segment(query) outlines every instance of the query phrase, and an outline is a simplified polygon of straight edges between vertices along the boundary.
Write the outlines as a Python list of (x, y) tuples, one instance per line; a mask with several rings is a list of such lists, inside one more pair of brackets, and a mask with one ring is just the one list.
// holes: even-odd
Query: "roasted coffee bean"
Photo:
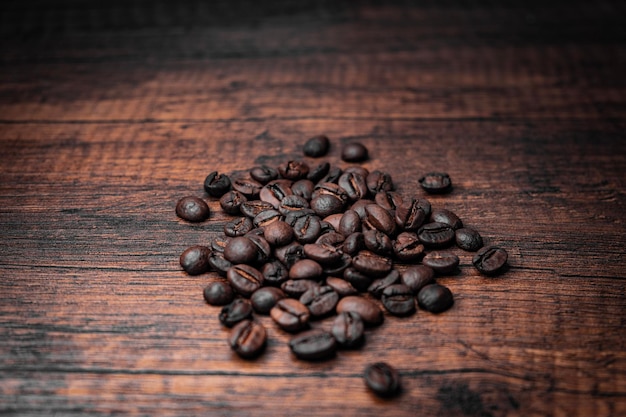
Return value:
[(412, 198), (409, 202), (408, 200), (405, 205), (402, 205), (395, 210), (395, 221), (400, 228), (406, 231), (417, 231), (424, 222), (426, 218), (426, 214), (420, 206), (420, 201)]
[(334, 319), (331, 332), (338, 344), (343, 347), (348, 348), (352, 348), (362, 346), (364, 339), (364, 324), (362, 319), (357, 313), (351, 312), (344, 312), (337, 315)]
[(298, 218), (293, 225), (294, 235), (297, 241), (303, 243), (312, 243), (317, 239), (321, 232), (321, 223), (320, 218), (314, 215), (311, 215)]
[(331, 231), (338, 231), (340, 222), (342, 217), (343, 217), (343, 213), (337, 213), (326, 217), (321, 221), (326, 222), (331, 226), (333, 230)]
[(263, 351), (266, 345), (267, 336), (266, 331), (262, 324), (249, 320), (244, 320), (235, 325), (232, 329), (228, 339), (228, 342), (232, 350), (236, 352), (241, 357), (247, 359), (255, 358), (257, 356)]
[(261, 273), (263, 274), (264, 280), (265, 285), (279, 286), (283, 284), (288, 278), (288, 268), (279, 261), (275, 260), (264, 264), (261, 268)]
[(295, 224), (298, 219), (303, 217), (312, 216), (316, 216), (315, 212), (309, 208), (304, 209), (290, 212), (285, 215), (284, 221), (288, 223), (290, 226), (294, 227)]
[(332, 245), (324, 244), (305, 244), (303, 247), (304, 253), (306, 257), (313, 260), (317, 262), (321, 265), (327, 265), (336, 263), (342, 258), (342, 253), (339, 249)]
[(274, 251), (274, 255), (278, 261), (279, 261), (289, 269), (296, 261), (306, 258), (303, 251), (303, 246), (297, 242), (292, 242), (290, 244), (276, 248)]
[(373, 280), (373, 278), (358, 271), (352, 267), (348, 267), (343, 274), (343, 278), (356, 288), (358, 291), (362, 292), (366, 291), (371, 284)]
[(337, 231), (346, 237), (351, 234), (361, 231), (361, 219), (356, 211), (348, 209), (341, 216)]
[(228, 304), (232, 302), (234, 298), (235, 294), (232, 288), (228, 282), (222, 281), (213, 281), (206, 286), (203, 291), (203, 296), (207, 303), (214, 306), (223, 306)]
[(352, 265), (360, 272), (371, 277), (380, 277), (385, 275), (391, 271), (392, 267), (392, 263), (391, 259), (381, 256), (369, 251), (361, 251), (353, 258)]
[(206, 177), (203, 185), (206, 192), (210, 195), (214, 197), (220, 197), (229, 190), (231, 186), (231, 182), (229, 177), (224, 174), (220, 174), (216, 171), (212, 172)]
[(241, 237), (235, 237), (229, 241), (224, 250), (224, 258), (235, 264), (249, 263), (255, 261), (257, 258), (257, 246), (247, 237), (239, 236)]
[(431, 212), (430, 222), (437, 222), (447, 224), (451, 226), (455, 230), (463, 227), (462, 221), (460, 219), (455, 213), (449, 210), (445, 209), (436, 209)]
[(322, 218), (333, 214), (341, 212), (344, 208), (345, 204), (342, 200), (332, 195), (328, 194), (324, 194), (312, 199), (310, 203), (310, 207), (314, 210), (317, 215)]
[(318, 318), (327, 316), (334, 311), (339, 299), (339, 295), (329, 286), (326, 285), (317, 287), (307, 290), (298, 300), (308, 308), (312, 317)]
[(315, 329), (303, 333), (296, 336), (289, 341), (289, 346), (294, 355), (300, 359), (307, 360), (319, 360), (328, 358), (334, 356), (337, 344), (335, 339), (332, 334), (320, 329)]
[(426, 254), (422, 261), (423, 265), (430, 267), (437, 273), (442, 274), (448, 274), (456, 271), (459, 265), (460, 260), (459, 260), (458, 256), (450, 252), (442, 251), (433, 251), (427, 254)]
[(318, 182), (327, 176), (330, 170), (330, 165), (328, 162), (324, 162), (313, 168), (309, 172), (306, 178), (314, 183)]
[(315, 281), (303, 279), (301, 280), (287, 280), (281, 285), (281, 289), (290, 297), (298, 299), (308, 290), (315, 287), (322, 285)]
[[(314, 184), (311, 180), (307, 179), (302, 179), (302, 180), (295, 181), (291, 187), (293, 195), (299, 196), (303, 198), (308, 201), (312, 198), (312, 194), (314, 189)], [(308, 208), (308, 203), (307, 206)]]
[(198, 275), (206, 272), (210, 270), (209, 258), (211, 254), (211, 250), (205, 246), (198, 245), (187, 248), (180, 256), (179, 261), (182, 268), (190, 275)]
[(307, 156), (316, 158), (323, 156), (327, 153), (330, 146), (329, 138), (324, 135), (319, 135), (309, 139), (304, 145), (303, 148), (303, 153)]
[(250, 296), (263, 285), (264, 279), (260, 271), (248, 265), (241, 264), (239, 265), (235, 265), (227, 271), (227, 277), (228, 281), (234, 290), (245, 297), (249, 297)]
[(388, 211), (376, 204), (370, 204), (365, 207), (366, 216), (363, 222), (363, 225), (370, 229), (375, 229), (384, 233), (387, 235), (392, 235), (397, 227), (394, 219)]
[(246, 217), (240, 217), (232, 220), (224, 224), (224, 232), (226, 236), (231, 237), (236, 237), (243, 236), (250, 232), (253, 228), (253, 221)]
[(328, 172), (321, 180), (317, 181), (318, 184), (327, 183), (337, 183), (339, 178), (342, 174), (343, 172), (340, 168), (335, 166), (331, 166)]
[(235, 190), (231, 190), (222, 196), (219, 201), (221, 207), (223, 211), (229, 214), (240, 214), (240, 207), (243, 202), (247, 201), (247, 198), (241, 193)]
[(212, 240), (211, 245), (211, 250), (224, 253), (223, 252), (227, 244), (231, 239), (230, 237), (224, 236), (218, 236)]
[(495, 275), (501, 272), (505, 267), (508, 258), (508, 254), (505, 249), (495, 246), (489, 246), (479, 250), (472, 260), (473, 264), (479, 272), (489, 275)]
[(283, 221), (275, 221), (266, 226), (265, 227), (264, 237), (270, 245), (277, 246), (283, 246), (291, 242), (294, 234), (293, 229), (290, 225)]
[(218, 317), (220, 322), (227, 327), (232, 327), (236, 324), (242, 321), (252, 317), (253, 309), (251, 304), (247, 299), (237, 298), (230, 303), (224, 306), (220, 312)]
[(391, 212), (397, 210), (397, 208), (403, 205), (403, 198), (397, 193), (393, 191), (381, 191), (376, 194), (374, 199), (376, 204)]
[(385, 289), (390, 286), (399, 283), (400, 279), (400, 274), (397, 270), (393, 269), (386, 276), (377, 279), (373, 281), (370, 285), (367, 290), (373, 296), (380, 299)]
[(271, 181), (278, 179), (278, 171), (271, 167), (264, 165), (261, 166), (253, 167), (250, 171), (250, 175), (253, 179), (262, 184), (266, 184)]
[(252, 200), (250, 201), (246, 201), (241, 204), (240, 208), (240, 212), (244, 215), (252, 219), (262, 212), (265, 211), (274, 209), (274, 206), (267, 202), (259, 200)]
[(362, 166), (356, 165), (352, 165), (345, 168), (344, 173), (353, 173), (358, 174), (364, 178), (366, 178), (369, 174), (369, 170), (368, 170)]
[(425, 286), (430, 284), (435, 283), (435, 273), (433, 269), (427, 266), (423, 265), (417, 265), (415, 266), (411, 266), (401, 273), (401, 283), (405, 285), (410, 288), (413, 293), (416, 294)]
[(213, 269), (223, 276), (226, 276), (227, 272), (232, 266), (233, 264), (225, 258), (222, 252), (213, 251), (209, 257), (208, 261), (212, 269)]
[(333, 246), (337, 248), (341, 247), (345, 239), (342, 235), (336, 232), (329, 232), (319, 237), (315, 242), (316, 244), (321, 245), (328, 245)]
[(282, 329), (288, 332), (297, 332), (302, 330), (308, 326), (310, 315), (309, 309), (297, 300), (288, 298), (286, 298), (278, 301), (270, 311), (270, 316), (278, 325)]
[(271, 181), (264, 186), (263, 187), (260, 192), (259, 195), (260, 200), (267, 202), (271, 204), (276, 208), (278, 208), (282, 199), (289, 195), (293, 194), (291, 187), (293, 183), (291, 181), (283, 179)]
[(358, 314), (366, 325), (374, 326), (382, 324), (384, 317), (382, 311), (375, 302), (360, 296), (348, 296), (341, 299), (336, 306), (337, 313), (350, 312)]
[(421, 209), (425, 214), (425, 218), (428, 219), (431, 214), (432, 208), (430, 203), (428, 199), (422, 198), (418, 198), (416, 199), (417, 203), (417, 207)]
[(338, 180), (338, 185), (344, 190), (348, 197), (351, 201), (355, 201), (364, 198), (368, 194), (368, 190), (365, 178), (361, 175), (357, 173), (349, 172), (344, 172)]
[(439, 313), (449, 309), (454, 304), (453, 296), (450, 290), (446, 287), (436, 283), (424, 286), (419, 292), (417, 298), (419, 306), (428, 311), (434, 313)]
[(393, 251), (397, 259), (406, 262), (414, 262), (420, 259), (424, 253), (424, 245), (419, 240), (416, 234), (411, 232), (403, 232), (398, 235), (393, 243)]
[(309, 167), (305, 162), (298, 160), (291, 160), (285, 164), (278, 167), (279, 174), (284, 178), (290, 180), (297, 180), (305, 178), (309, 172)]
[(478, 231), (474, 229), (465, 227), (465, 228), (456, 229), (455, 234), (456, 243), (458, 247), (464, 250), (473, 252), (479, 250), (483, 245), (483, 241), (481, 236)]
[(395, 284), (386, 287), (383, 292), (381, 298), (382, 303), (386, 310), (390, 313), (397, 316), (404, 316), (412, 314), (415, 312), (415, 299), (411, 290), (408, 286), (401, 284)]
[(295, 280), (302, 279), (317, 280), (322, 276), (323, 272), (322, 266), (318, 263), (310, 259), (304, 259), (296, 261), (289, 270), (289, 278)]
[(252, 222), (255, 227), (260, 227), (264, 228), (273, 222), (283, 220), (283, 215), (277, 210), (272, 209), (270, 210), (266, 210), (261, 212), (256, 216), (254, 218)]
[(176, 206), (176, 213), (179, 218), (191, 222), (202, 222), (209, 218), (210, 214), (210, 209), (205, 201), (195, 196), (188, 196), (180, 199)]
[(333, 264), (323, 265), (323, 273), (326, 275), (336, 275), (334, 276), (340, 275), (350, 266), (352, 262), (352, 258), (346, 254), (342, 254), (340, 260)]
[(364, 161), (368, 159), (368, 152), (367, 148), (363, 145), (357, 142), (353, 142), (348, 144), (343, 147), (341, 155), (342, 160), (349, 162), (360, 162)]
[(270, 258), (272, 254), (272, 249), (270, 245), (264, 237), (265, 236), (260, 236), (256, 234), (247, 234), (245, 237), (249, 238), (257, 247), (257, 257), (256, 262), (261, 263), (267, 262)]
[(368, 175), (366, 179), (367, 188), (368, 188), (372, 195), (374, 195), (380, 192), (391, 191), (394, 189), (393, 182), (391, 176), (387, 173), (375, 170)]
[(391, 255), (393, 252), (393, 244), (390, 238), (385, 234), (377, 230), (368, 230), (363, 232), (364, 238), (365, 248), (377, 254), (385, 256)]
[(279, 300), (286, 298), (286, 294), (280, 289), (275, 287), (262, 287), (257, 290), (250, 296), (250, 300), (253, 307), (256, 312), (260, 314), (269, 314), (270, 311)]
[(367, 214), (365, 208), (366, 206), (372, 204), (376, 204), (371, 200), (364, 199), (356, 201), (354, 204), (352, 204), (349, 209), (354, 211), (358, 214), (362, 221), (367, 218)]
[(284, 198), (279, 205), (278, 209), (283, 216), (293, 211), (299, 211), (303, 209), (309, 208), (309, 202), (303, 197), (296, 195), (292, 195)]
[(361, 250), (365, 249), (365, 245), (363, 233), (359, 232), (350, 234), (346, 237), (342, 247), (342, 251), (347, 254), (351, 255), (351, 256), (356, 254)]
[(315, 199), (323, 195), (329, 195), (338, 199), (343, 203), (347, 203), (349, 199), (346, 193), (339, 185), (332, 183), (321, 183), (316, 185), (312, 194), (312, 199)]
[(447, 173), (436, 172), (432, 172), (425, 175), (419, 179), (419, 183), (425, 191), (431, 194), (439, 194), (446, 193), (450, 191), (452, 187), (452, 183), (450, 178)]
[[(328, 233), (335, 232), (335, 230), (334, 226), (330, 223), (326, 221), (322, 220), (321, 222), (320, 220), (320, 236)], [(329, 216), (332, 217), (332, 216), (333, 215)]]
[(335, 277), (326, 277), (326, 285), (330, 286), (338, 294), (340, 298), (343, 297), (356, 294), (359, 292), (349, 282), (343, 279)]
[(401, 388), (400, 377), (397, 371), (392, 367), (386, 363), (382, 362), (377, 362), (366, 367), (364, 374), (364, 379), (367, 386), (372, 392), (381, 397), (390, 397), (397, 394)]
[(241, 193), (249, 200), (258, 199), (260, 191), (263, 186), (262, 184), (252, 179), (246, 178), (239, 178), (232, 181), (232, 185), (233, 189)]
[(418, 238), (426, 247), (433, 248), (443, 248), (449, 246), (455, 239), (455, 232), (448, 224), (433, 222), (423, 225), (418, 232)]

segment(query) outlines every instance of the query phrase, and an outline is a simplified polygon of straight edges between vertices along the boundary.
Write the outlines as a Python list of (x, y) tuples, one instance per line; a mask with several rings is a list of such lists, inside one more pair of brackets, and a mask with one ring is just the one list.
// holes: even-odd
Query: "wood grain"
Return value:
[[(626, 294), (624, 253), (626, 198), (626, 110), (624, 6), (616, 2), (560, 4), (425, 3), (311, 2), (226, 3), (112, 2), (103, 5), (65, 0), (53, 6), (43, 1), (2, 5), (0, 63), (0, 406), (6, 415), (293, 415), (608, 416), (626, 415)], [(242, 361), (229, 350), (215, 308), (205, 305), (201, 289), (217, 277), (215, 272), (192, 278), (179, 269), (178, 256), (188, 246), (211, 242), (229, 218), (203, 191), (202, 182), (209, 171), (240, 172), (256, 164), (276, 165), (301, 156), (304, 140), (322, 132), (332, 138), (328, 162), (346, 168), (339, 157), (342, 145), (357, 140), (369, 147), (371, 158), (362, 166), (389, 171), (403, 196), (423, 196), (417, 180), (425, 172), (442, 169), (451, 175), (455, 187), (450, 195), (429, 197), (434, 207), (451, 208), (490, 242), (508, 248), (511, 268), (499, 278), (484, 278), (471, 265), (471, 254), (458, 250), (461, 274), (439, 278), (456, 295), (453, 309), (437, 316), (421, 311), (409, 318), (386, 317), (383, 327), (367, 330), (367, 344), (359, 351), (341, 351), (333, 360), (317, 363), (298, 362), (288, 351), (288, 336), (262, 316), (270, 337), (267, 352), (256, 361)], [(399, 368), (405, 390), (394, 400), (375, 399), (364, 386), (361, 370), (374, 360), (385, 360)], [(185, 224), (173, 213), (177, 199), (188, 194), (206, 197), (213, 214), (209, 222)], [(314, 324), (328, 329), (329, 320)]]

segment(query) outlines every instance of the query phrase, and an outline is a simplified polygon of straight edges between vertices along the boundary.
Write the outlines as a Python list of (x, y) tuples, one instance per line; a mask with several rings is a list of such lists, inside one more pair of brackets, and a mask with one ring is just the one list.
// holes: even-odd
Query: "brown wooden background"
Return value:
[[(0, 25), (0, 413), (6, 415), (160, 415), (585, 416), (626, 416), (625, 260), (626, 166), (626, 6), (619, 2), (391, 2), (181, 2), (147, 1), (95, 3), (66, 0), (55, 2), (3, 2)], [(461, 275), (439, 279), (455, 293), (456, 305), (437, 317), (422, 311), (407, 319), (388, 318), (382, 327), (368, 332), (364, 350), (340, 353), (335, 360), (312, 364), (294, 360), (286, 345), (287, 337), (265, 318), (271, 340), (266, 353), (256, 361), (241, 361), (229, 351), (215, 309), (203, 303), (202, 289), (215, 275), (189, 277), (180, 270), (177, 257), (188, 245), (208, 243), (220, 230), (226, 218), (213, 200), (211, 221), (193, 226), (175, 218), (174, 203), (186, 194), (203, 195), (202, 182), (209, 171), (231, 172), (262, 163), (275, 165), (300, 156), (304, 140), (322, 132), (332, 139), (329, 162), (345, 166), (338, 158), (341, 145), (356, 139), (369, 147), (372, 156), (364, 167), (389, 170), (403, 195), (420, 195), (418, 176), (433, 169), (448, 171), (456, 185), (451, 195), (430, 198), (434, 206), (453, 209), (490, 242), (509, 249), (511, 270), (499, 278), (482, 278), (470, 265), (471, 254), (461, 253)], [(389, 402), (368, 393), (360, 376), (365, 365), (382, 358), (401, 370), (405, 392)]]

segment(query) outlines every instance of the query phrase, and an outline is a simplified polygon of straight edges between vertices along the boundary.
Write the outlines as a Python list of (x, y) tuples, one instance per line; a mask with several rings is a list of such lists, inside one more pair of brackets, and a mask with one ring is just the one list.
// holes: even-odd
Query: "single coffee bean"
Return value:
[(465, 227), (456, 230), (455, 235), (456, 243), (458, 247), (464, 250), (473, 252), (479, 250), (483, 245), (483, 241), (481, 236), (478, 231), (474, 229)]
[(321, 222), (318, 216), (312, 215), (301, 217), (295, 221), (293, 226), (294, 236), (297, 241), (301, 243), (312, 243), (317, 239), (321, 232)]
[(310, 170), (308, 176), (307, 174), (307, 179), (314, 183), (318, 182), (327, 176), (330, 170), (330, 165), (328, 162), (324, 162), (319, 165), (311, 169)]
[(365, 207), (366, 216), (363, 223), (368, 229), (375, 229), (382, 232), (387, 235), (392, 235), (397, 227), (394, 219), (388, 211), (376, 204), (370, 204)]
[(390, 238), (385, 234), (377, 230), (368, 230), (363, 233), (364, 237), (365, 248), (377, 254), (385, 256), (391, 255), (393, 252), (393, 244)]
[(257, 249), (257, 255), (256, 262), (260, 263), (264, 263), (268, 261), (272, 254), (272, 249), (266, 239), (262, 235), (260, 236), (256, 234), (250, 234), (250, 233), (245, 236), (249, 239), (256, 245)]
[(385, 209), (391, 212), (397, 210), (397, 208), (403, 205), (403, 198), (397, 193), (393, 191), (382, 191), (375, 194), (375, 203), (379, 205)]
[(417, 294), (424, 286), (435, 283), (435, 271), (430, 267), (423, 265), (416, 265), (408, 268), (403, 272), (401, 274), (401, 283), (409, 287), (414, 294)]
[(291, 160), (285, 164), (278, 167), (279, 174), (284, 178), (290, 180), (297, 180), (305, 178), (309, 172), (309, 167), (305, 162), (297, 160)]
[(240, 322), (232, 328), (228, 340), (228, 342), (232, 350), (236, 352), (241, 357), (247, 359), (253, 358), (259, 355), (264, 349), (266, 345), (267, 336), (266, 331), (262, 324), (249, 320), (245, 320)]
[(300, 280), (287, 280), (281, 285), (281, 289), (290, 297), (298, 299), (307, 291), (312, 288), (321, 286), (317, 281), (302, 279)]
[(271, 204), (276, 208), (278, 208), (282, 199), (288, 196), (293, 194), (291, 188), (293, 181), (282, 179), (271, 181), (264, 186), (263, 187), (260, 192), (259, 195), (260, 200), (267, 202)]
[(288, 332), (297, 332), (302, 330), (308, 326), (310, 315), (308, 308), (297, 300), (288, 298), (286, 298), (278, 301), (270, 311), (270, 315), (280, 328)]
[(374, 195), (380, 192), (391, 191), (394, 189), (393, 182), (391, 176), (387, 173), (375, 170), (368, 175), (366, 179), (367, 188), (368, 188), (372, 195)]
[(343, 213), (337, 213), (331, 215), (324, 218), (323, 221), (329, 223), (332, 228), (332, 231), (338, 231), (340, 222), (342, 217), (343, 217)]
[(453, 296), (450, 290), (446, 287), (436, 283), (424, 286), (419, 292), (417, 298), (419, 306), (428, 311), (434, 313), (440, 313), (450, 308), (454, 304)]
[[(327, 221), (323, 220), (321, 221), (320, 222), (320, 236), (328, 233), (335, 232), (336, 230), (333, 225)], [(328, 217), (332, 217), (334, 215), (332, 215)]]
[(422, 208), (419, 200), (415, 199), (411, 199), (410, 201), (407, 201), (405, 205), (402, 205), (397, 208), (395, 214), (395, 221), (400, 228), (406, 231), (417, 231), (424, 222), (426, 218), (426, 214)]
[(282, 220), (283, 218), (282, 214), (276, 210), (272, 209), (270, 210), (266, 210), (261, 212), (256, 216), (254, 218), (252, 222), (255, 227), (261, 227), (265, 228), (266, 227), (273, 222)]
[(323, 273), (326, 275), (340, 276), (347, 268), (351, 266), (352, 260), (350, 256), (346, 254), (342, 254), (340, 260), (335, 263), (327, 265), (323, 265)]
[(397, 394), (401, 390), (400, 377), (397, 371), (392, 367), (386, 363), (382, 362), (377, 362), (366, 367), (364, 374), (364, 379), (367, 386), (372, 392), (381, 397), (389, 397)]
[(324, 135), (318, 135), (308, 140), (303, 147), (303, 153), (307, 156), (317, 158), (325, 155), (328, 151), (330, 144), (328, 137)]
[(356, 288), (360, 292), (366, 291), (371, 284), (373, 280), (370, 276), (364, 274), (358, 271), (354, 267), (349, 267), (344, 270), (343, 278)]
[(303, 251), (303, 246), (297, 242), (293, 242), (287, 245), (279, 247), (274, 250), (274, 257), (289, 269), (296, 261), (306, 258)]
[(368, 152), (367, 148), (363, 145), (357, 142), (353, 142), (348, 144), (343, 147), (341, 155), (342, 160), (349, 162), (360, 162), (364, 161), (368, 159)]
[(452, 183), (448, 173), (432, 172), (425, 175), (419, 179), (419, 183), (425, 191), (431, 194), (439, 194), (446, 193), (450, 191), (452, 187)]
[(287, 267), (277, 260), (265, 263), (261, 268), (261, 272), (264, 278), (264, 284), (278, 287), (288, 280), (288, 271)]
[(357, 254), (361, 250), (365, 249), (365, 245), (363, 233), (359, 232), (350, 234), (346, 237), (342, 247), (342, 251), (347, 254), (352, 256)]
[(244, 202), (248, 199), (241, 193), (232, 189), (231, 191), (227, 192), (221, 197), (219, 202), (221, 207), (223, 211), (229, 214), (239, 214), (241, 205)]
[(334, 291), (332, 287), (324, 285), (325, 286), (316, 287), (308, 290), (300, 297), (299, 301), (309, 309), (311, 316), (317, 318), (326, 316), (333, 312), (339, 300), (339, 295)]
[(229, 241), (224, 250), (224, 258), (235, 264), (240, 264), (254, 262), (257, 258), (257, 246), (247, 237), (240, 236), (236, 237)]
[(264, 211), (274, 209), (274, 206), (267, 202), (260, 200), (249, 200), (251, 201), (246, 201), (241, 204), (240, 208), (240, 212), (251, 219), (255, 218), (259, 214)]
[(338, 199), (343, 203), (347, 203), (349, 199), (347, 194), (339, 185), (332, 183), (321, 183), (316, 185), (312, 195), (312, 199), (315, 199), (323, 195), (328, 195), (334, 197)]
[(204, 288), (203, 292), (203, 296), (206, 302), (211, 305), (216, 306), (223, 306), (228, 304), (232, 302), (235, 296), (234, 292), (232, 288), (227, 282), (223, 281), (213, 281)]
[(271, 181), (278, 179), (278, 171), (271, 167), (264, 165), (261, 166), (253, 167), (250, 171), (250, 175), (253, 179), (262, 184), (266, 184)]
[(416, 310), (415, 305), (415, 299), (410, 288), (402, 284), (394, 284), (385, 288), (382, 294), (381, 299), (383, 305), (390, 314), (398, 316), (405, 316), (413, 314)]
[(345, 167), (344, 173), (353, 173), (358, 174), (364, 178), (366, 178), (369, 174), (369, 170), (368, 170), (364, 167), (357, 165), (352, 165), (346, 168)]
[(302, 279), (317, 280), (322, 276), (323, 272), (322, 266), (318, 263), (310, 259), (301, 259), (303, 260), (296, 261), (289, 270), (289, 278), (296, 280)]
[(368, 292), (373, 296), (380, 299), (382, 295), (387, 287), (397, 284), (400, 280), (400, 274), (397, 270), (393, 269), (385, 276), (381, 278), (377, 279), (372, 282), (368, 288)]
[(381, 256), (369, 251), (360, 251), (353, 259), (352, 264), (356, 270), (371, 277), (380, 277), (385, 275), (391, 271), (392, 267), (392, 263), (391, 259)]
[(218, 316), (220, 322), (227, 327), (232, 327), (236, 324), (251, 317), (252, 317), (253, 309), (251, 304), (247, 299), (237, 298), (230, 303), (224, 306)]
[(180, 256), (179, 261), (182, 268), (190, 275), (197, 275), (202, 274), (210, 270), (210, 265), (208, 261), (211, 254), (211, 250), (205, 246), (198, 245), (187, 248)]
[(220, 197), (225, 194), (229, 190), (231, 186), (231, 182), (229, 177), (224, 174), (220, 174), (216, 171), (212, 172), (206, 177), (203, 185), (206, 192), (210, 195), (214, 197)]
[(338, 180), (338, 185), (344, 190), (348, 197), (351, 201), (355, 201), (364, 198), (368, 193), (368, 189), (365, 178), (361, 175), (357, 173), (349, 172), (344, 172)]
[(453, 272), (457, 270), (460, 261), (457, 255), (450, 252), (442, 251), (433, 251), (427, 254), (426, 254), (422, 261), (423, 265), (430, 267), (437, 273), (442, 274), (448, 274)]
[(250, 296), (250, 300), (253, 307), (256, 312), (260, 314), (269, 314), (270, 311), (279, 300), (286, 298), (286, 294), (280, 289), (275, 287), (262, 287), (257, 290)]
[(334, 246), (335, 248), (339, 248), (343, 245), (344, 239), (343, 235), (336, 232), (330, 232), (320, 236), (314, 243), (320, 245), (325, 245)]
[(305, 360), (317, 360), (326, 359), (335, 355), (337, 343), (333, 335), (323, 330), (315, 329), (303, 333), (292, 338), (289, 343), (289, 346), (291, 350), (297, 358)]
[(347, 237), (349, 235), (361, 231), (361, 219), (357, 212), (349, 209), (344, 212), (341, 216), (340, 221), (338, 227), (338, 232)]
[(312, 199), (310, 203), (310, 207), (314, 210), (317, 215), (322, 218), (342, 211), (344, 207), (344, 202), (340, 199), (332, 195), (328, 194), (323, 194), (319, 196)]
[(406, 262), (414, 262), (420, 259), (424, 254), (424, 245), (419, 240), (416, 234), (411, 232), (403, 232), (398, 235), (393, 243), (393, 252), (398, 260)]
[(362, 346), (364, 339), (364, 324), (361, 318), (357, 313), (351, 312), (343, 312), (335, 317), (331, 330), (332, 334), (339, 345), (345, 348), (352, 348)]
[(338, 294), (340, 298), (343, 297), (356, 294), (359, 292), (349, 282), (343, 279), (335, 277), (326, 277), (326, 285), (332, 288)]
[(188, 196), (180, 199), (176, 206), (176, 214), (182, 219), (191, 222), (202, 222), (209, 218), (210, 214), (210, 209), (205, 201), (195, 196)]
[(305, 209), (303, 209), (295, 211), (290, 212), (285, 215), (284, 221), (288, 223), (290, 226), (294, 227), (297, 220), (303, 217), (312, 216), (316, 216), (315, 212), (309, 208)]
[(279, 220), (271, 223), (265, 227), (264, 237), (270, 245), (277, 246), (283, 246), (291, 242), (294, 234), (293, 229), (290, 225), (283, 221)]
[(338, 181), (338, 179), (342, 174), (343, 172), (340, 167), (332, 166), (329, 169), (328, 173), (321, 179), (317, 182), (318, 184), (327, 183), (335, 183), (335, 185)]
[[(291, 187), (294, 196), (295, 195), (301, 197), (308, 201), (312, 198), (312, 194), (314, 189), (314, 184), (311, 180), (307, 179), (302, 179), (302, 180), (295, 181)], [(308, 203), (307, 206), (308, 208)]]
[(252, 179), (246, 178), (239, 178), (232, 181), (232, 185), (233, 189), (243, 194), (247, 199), (252, 200), (258, 199), (260, 191), (263, 186), (262, 184)]
[(232, 220), (224, 224), (224, 234), (229, 237), (238, 237), (243, 236), (250, 232), (253, 228), (253, 221), (246, 217), (240, 217)]
[(309, 202), (303, 197), (296, 195), (292, 195), (284, 198), (281, 202), (278, 208), (279, 212), (283, 215), (285, 215), (293, 211), (299, 211), (303, 209), (309, 208)]
[(505, 249), (495, 246), (488, 246), (480, 249), (474, 257), (472, 263), (479, 272), (489, 275), (495, 275), (501, 272), (504, 268), (507, 262), (508, 254)]
[(222, 252), (213, 251), (209, 257), (208, 261), (212, 269), (213, 269), (223, 276), (226, 276), (227, 272), (232, 266), (233, 264), (225, 258)]
[(366, 298), (359, 296), (348, 296), (341, 299), (336, 306), (337, 313), (350, 312), (358, 314), (366, 325), (373, 326), (382, 324), (384, 317), (382, 312), (376, 303)]
[(245, 297), (249, 297), (263, 285), (264, 279), (260, 271), (248, 265), (242, 264), (234, 265), (227, 273), (227, 277), (228, 281), (234, 290)]
[(463, 227), (462, 221), (460, 219), (455, 213), (449, 210), (445, 209), (436, 209), (431, 212), (431, 219), (430, 217), (431, 222), (437, 222), (447, 224), (451, 226), (455, 230)]
[(426, 247), (433, 248), (443, 248), (448, 246), (454, 242), (455, 236), (455, 232), (448, 224), (433, 222), (423, 225), (418, 232), (418, 238)]
[(227, 243), (232, 239), (229, 237), (220, 235), (216, 237), (211, 241), (211, 250), (224, 253), (223, 252)]
[(372, 204), (376, 204), (371, 200), (363, 199), (357, 201), (350, 206), (350, 210), (354, 211), (358, 214), (361, 219), (361, 221), (363, 221), (367, 218), (367, 214), (365, 208), (366, 206)]
[(339, 261), (342, 257), (342, 253), (339, 249), (334, 246), (327, 244), (305, 244), (303, 248), (305, 256), (310, 259), (317, 262), (321, 265), (328, 265), (333, 264)]

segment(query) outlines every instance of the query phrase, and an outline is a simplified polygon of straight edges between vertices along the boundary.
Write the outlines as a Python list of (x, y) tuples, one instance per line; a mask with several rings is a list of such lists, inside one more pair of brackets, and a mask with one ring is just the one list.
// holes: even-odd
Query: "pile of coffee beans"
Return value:
[[(365, 328), (381, 325), (385, 317), (384, 311), (393, 316), (411, 316), (419, 308), (432, 313), (442, 313), (453, 306), (454, 298), (450, 289), (436, 282), (436, 276), (454, 273), (459, 267), (459, 257), (446, 249), (455, 244), (462, 250), (476, 252), (472, 263), (482, 274), (495, 275), (504, 271), (508, 253), (501, 247), (484, 247), (479, 231), (463, 226), (462, 220), (450, 210), (431, 207), (429, 200), (419, 195), (403, 196), (396, 192), (391, 175), (381, 170), (370, 171), (359, 165), (351, 165), (343, 169), (326, 162), (311, 167), (304, 160), (290, 160), (277, 167), (263, 166), (251, 167), (247, 176), (234, 178), (223, 173), (211, 172), (203, 183), (208, 196), (219, 199), (220, 208), (233, 217), (223, 226), (224, 233), (205, 246), (191, 246), (180, 255), (180, 266), (192, 276), (215, 270), (224, 279), (211, 282), (204, 290), (204, 298), (209, 305), (222, 306), (218, 320), (231, 330), (227, 339), (231, 349), (244, 358), (256, 358), (266, 347), (267, 331), (254, 315), (269, 315), (277, 327), (293, 335), (288, 345), (295, 357), (305, 360), (320, 360), (334, 356), (337, 349), (351, 349), (363, 346)], [(398, 392), (400, 383), (398, 372), (386, 363), (374, 363), (367, 368), (364, 376), (367, 386), (377, 395), (388, 396)], [(204, 221), (210, 217), (209, 207), (202, 198), (187, 196), (178, 201), (176, 212), (181, 219), (192, 222)], [(418, 181), (425, 193), (438, 194), (451, 192), (453, 182), (447, 173), (431, 172), (422, 176)], [(303, 147), (304, 156), (314, 158), (325, 156), (330, 146), (329, 138), (322, 135), (310, 139)], [(369, 159), (369, 150), (359, 142), (343, 146), (341, 156), (345, 162), (360, 162)], [(311, 322), (335, 315), (330, 331), (311, 327)]]

